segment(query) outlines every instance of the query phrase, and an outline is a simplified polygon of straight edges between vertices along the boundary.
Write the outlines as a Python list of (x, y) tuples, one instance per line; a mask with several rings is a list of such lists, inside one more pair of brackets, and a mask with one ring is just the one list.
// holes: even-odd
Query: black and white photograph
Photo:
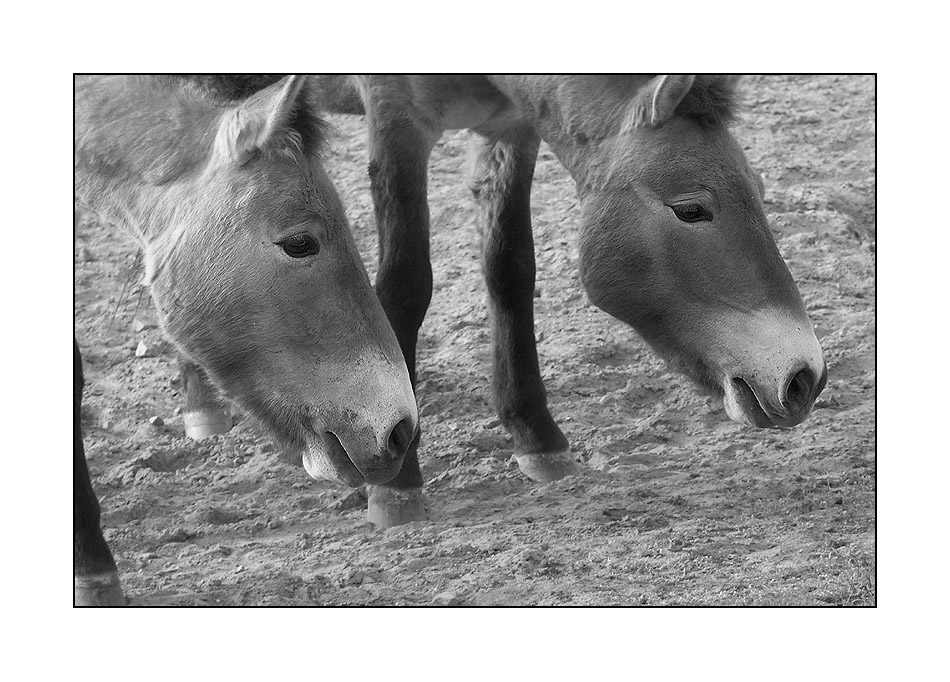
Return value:
[(876, 74), (296, 74), (103, 75), (74, 75), (74, 606), (187, 607), (877, 607), (877, 78)]

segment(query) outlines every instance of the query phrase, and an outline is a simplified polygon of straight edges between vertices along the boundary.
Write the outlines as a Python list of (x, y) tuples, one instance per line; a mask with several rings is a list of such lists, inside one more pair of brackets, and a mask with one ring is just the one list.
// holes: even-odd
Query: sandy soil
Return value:
[[(525, 479), (512, 459), (511, 443), (490, 409), (488, 328), (477, 256), (475, 207), (467, 188), (467, 132), (449, 135), (435, 148), (430, 177), (435, 293), (420, 337), (418, 397), (425, 431), (421, 451), (431, 520), (380, 532), (365, 520), (365, 495), (307, 477), (244, 419), (227, 435), (196, 443), (183, 438), (176, 360), (155, 328), (147, 294), (136, 285), (141, 270), (134, 243), (89, 217), (80, 223), (75, 239), (76, 335), (84, 355), (88, 383), (83, 413), (88, 459), (103, 509), (103, 525), (132, 605), (421, 605), (454, 599), (463, 605), (867, 605), (876, 603), (875, 522), (875, 84), (872, 77), (748, 77), (744, 86), (746, 113), (736, 132), (766, 183), (766, 209), (780, 248), (797, 282), (826, 354), (830, 379), (810, 420), (790, 431), (755, 431), (729, 422), (722, 408), (665, 367), (630, 329), (590, 305), (578, 283), (576, 236), (578, 211), (572, 182), (548, 149), (542, 146), (533, 198), (538, 267), (537, 335), (550, 406), (585, 467), (581, 474), (542, 486)], [(371, 276), (375, 271), (376, 248), (361, 119), (334, 117), (339, 133), (329, 163)], [(135, 357), (140, 340), (160, 353), (154, 357)]]

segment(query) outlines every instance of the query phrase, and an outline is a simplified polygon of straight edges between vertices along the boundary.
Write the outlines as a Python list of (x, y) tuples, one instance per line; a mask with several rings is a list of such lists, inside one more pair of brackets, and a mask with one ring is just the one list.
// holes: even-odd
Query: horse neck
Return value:
[(492, 78), (493, 83), (512, 100), (572, 176), (582, 197), (601, 186), (610, 173), (612, 154), (628, 111), (639, 88), (650, 79), (647, 75), (617, 75), (613, 76), (519, 76)]
[(200, 160), (194, 154), (210, 132), (193, 126), (190, 131), (181, 110), (181, 101), (172, 96), (159, 97), (144, 82), (132, 78), (111, 77), (77, 80), (75, 98), (75, 139), (74, 160), (76, 203), (97, 213), (107, 221), (133, 235), (146, 252), (172, 223), (175, 212)]

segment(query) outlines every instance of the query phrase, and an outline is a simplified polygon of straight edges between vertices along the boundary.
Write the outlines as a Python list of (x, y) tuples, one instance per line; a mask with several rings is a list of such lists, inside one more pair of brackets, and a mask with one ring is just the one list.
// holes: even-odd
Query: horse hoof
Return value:
[(535, 453), (515, 454), (516, 460), (521, 471), (531, 480), (541, 483), (547, 483), (569, 475), (578, 473), (580, 469), (570, 450), (560, 452), (550, 453)]
[(122, 592), (117, 573), (112, 572), (106, 574), (78, 577), (74, 577), (74, 606), (125, 606), (127, 602)]
[(388, 528), (416, 521), (423, 521), (428, 519), (425, 507), (425, 499), (421, 488), (400, 490), (379, 486), (368, 485), (367, 489), (369, 493), (368, 498), (368, 520), (378, 527), (383, 528)]
[(211, 436), (228, 432), (232, 427), (232, 419), (229, 413), (222, 410), (211, 410), (207, 411), (201, 411), (187, 412), (182, 415), (185, 427), (185, 435), (194, 440), (200, 440)]

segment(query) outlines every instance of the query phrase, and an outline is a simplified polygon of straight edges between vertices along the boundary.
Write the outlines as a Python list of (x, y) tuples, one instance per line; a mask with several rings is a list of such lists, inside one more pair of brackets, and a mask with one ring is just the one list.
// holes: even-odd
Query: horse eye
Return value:
[(712, 220), (712, 214), (699, 204), (686, 204), (682, 205), (671, 206), (674, 213), (679, 220), (690, 223)]
[(301, 233), (287, 238), (276, 243), (289, 256), (293, 258), (302, 258), (319, 253), (319, 242), (307, 233)]

